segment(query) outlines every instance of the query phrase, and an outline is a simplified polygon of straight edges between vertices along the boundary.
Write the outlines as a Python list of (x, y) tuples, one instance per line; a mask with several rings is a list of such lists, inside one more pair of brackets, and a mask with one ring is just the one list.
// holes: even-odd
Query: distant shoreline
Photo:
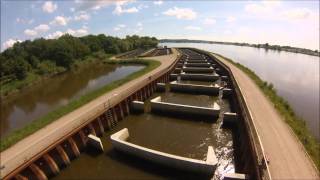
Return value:
[(199, 43), (214, 44), (233, 45), (238, 46), (242, 46), (258, 48), (263, 48), (267, 50), (284, 51), (288, 52), (304, 54), (314, 56), (320, 57), (320, 52), (316, 50), (313, 50), (302, 48), (288, 46), (272, 45), (267, 44), (269, 43), (263, 44), (253, 44), (245, 43), (229, 42), (209, 41), (203, 40), (199, 40), (179, 39), (162, 39), (158, 42), (163, 43)]

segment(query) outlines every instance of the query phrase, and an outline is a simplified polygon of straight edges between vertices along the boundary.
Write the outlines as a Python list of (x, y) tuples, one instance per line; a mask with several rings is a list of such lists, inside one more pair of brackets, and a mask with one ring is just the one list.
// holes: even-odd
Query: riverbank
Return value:
[(300, 141), (315, 164), (319, 172), (320, 166), (320, 144), (312, 134), (306, 126), (305, 121), (301, 118), (297, 116), (286, 100), (279, 96), (271, 83), (264, 81), (259, 77), (253, 71), (246, 67), (240, 64), (235, 62), (230, 59), (218, 54), (214, 54), (221, 57), (237, 67), (250, 77), (254, 82), (260, 89), (268, 99), (272, 102), (274, 106), (277, 111), (285, 121), (291, 128)]
[[(157, 61), (147, 60), (134, 60), (116, 61), (116, 62), (106, 59), (100, 61), (104, 63), (117, 64), (141, 64), (147, 66), (141, 70), (131, 74), (120, 80), (118, 80), (106, 85), (99, 89), (93, 91), (84, 95), (77, 99), (70, 102), (66, 105), (62, 106), (42, 117), (34, 121), (25, 127), (12, 133), (6, 137), (1, 140), (0, 152), (6, 149), (20, 140), (47, 125), (55, 120), (72, 111), (78, 108), (92, 100), (107, 92), (124, 84), (151, 71), (160, 65), (161, 63)], [(90, 61), (87, 61), (77, 66), (80, 67)]]
[(102, 61), (111, 57), (115, 55), (113, 54), (106, 54), (101, 52), (97, 52), (87, 56), (81, 60), (76, 60), (75, 59), (76, 63), (74, 63), (70, 69), (55, 66), (50, 68), (45, 74), (41, 75), (35, 72), (28, 72), (26, 78), (22, 80), (14, 80), (5, 84), (1, 84), (0, 93), (0, 98), (3, 102), (4, 101), (13, 97), (23, 90), (28, 89), (26, 88), (31, 88), (36, 85), (40, 84), (46, 80), (70, 71), (76, 71), (81, 68), (91, 63)]

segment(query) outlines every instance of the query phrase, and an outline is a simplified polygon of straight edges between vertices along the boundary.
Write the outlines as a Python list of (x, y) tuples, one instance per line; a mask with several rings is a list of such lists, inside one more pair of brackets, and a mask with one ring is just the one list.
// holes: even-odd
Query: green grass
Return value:
[(31, 123), (22, 128), (18, 130), (13, 132), (3, 139), (1, 139), (0, 150), (1, 152), (17, 142), (47, 125), (70, 112), (80, 107), (94, 99), (109, 91), (118, 87), (149, 72), (158, 67), (161, 63), (157, 61), (149, 60), (140, 60), (134, 59), (136, 60), (132, 60), (114, 61), (108, 60), (104, 61), (105, 63), (116, 64), (139, 64), (146, 65), (146, 67), (125, 77), (125, 78), (112, 82), (106, 85), (101, 88), (88, 93), (84, 95), (77, 99), (70, 102), (66, 105), (58, 108), (44, 116), (31, 122)]
[(255, 74), (255, 72), (244, 66), (218, 54), (217, 54), (228, 61), (233, 64), (247, 74), (256, 84), (269, 99), (274, 105), (279, 114), (282, 116), (285, 121), (291, 128), (300, 140), (303, 145), (312, 159), (319, 171), (320, 168), (320, 143), (316, 139), (311, 133), (307, 127), (305, 122), (302, 118), (297, 116), (294, 111), (286, 100), (278, 95), (272, 84), (264, 81)]

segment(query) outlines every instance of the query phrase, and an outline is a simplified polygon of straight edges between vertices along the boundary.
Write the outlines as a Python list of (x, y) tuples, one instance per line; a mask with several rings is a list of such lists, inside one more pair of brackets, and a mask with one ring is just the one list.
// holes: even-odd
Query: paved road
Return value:
[(5, 167), (0, 169), (0, 179), (1, 179), (25, 162), (29, 160), (44, 150), (48, 147), (74, 130), (74, 129), (91, 120), (98, 115), (105, 111), (109, 104), (111, 106), (118, 104), (123, 98), (139, 89), (165, 72), (166, 72), (170, 65), (176, 60), (178, 54), (177, 50), (173, 50), (173, 54), (166, 56), (148, 57), (147, 59), (159, 60), (162, 63), (159, 67), (148, 73), (117, 88), (103, 95), (83, 106), (69, 113), (29, 136), (25, 138), (6, 150), (0, 153), (0, 167)]
[(270, 172), (272, 179), (297, 179), (301, 180), (314, 179), (320, 179), (317, 171), (313, 165), (312, 160), (308, 157), (304, 148), (290, 128), (284, 121), (273, 106), (273, 105), (264, 95), (256, 84), (242, 71), (230, 63), (219, 56), (215, 56), (221, 61), (228, 66), (229, 66), (242, 91), (243, 96), (246, 99), (247, 105), (251, 113), (263, 146), (266, 153), (270, 161), (269, 166)]

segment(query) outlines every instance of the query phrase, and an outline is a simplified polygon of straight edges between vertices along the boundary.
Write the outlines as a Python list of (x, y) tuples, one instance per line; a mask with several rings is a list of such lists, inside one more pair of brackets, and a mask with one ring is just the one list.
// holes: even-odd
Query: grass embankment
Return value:
[(31, 123), (20, 129), (8, 135), (8, 136), (1, 140), (0, 151), (3, 151), (17, 142), (40, 129), (70, 112), (78, 108), (96, 98), (107, 92), (120, 86), (149, 72), (158, 67), (161, 63), (157, 61), (149, 60), (140, 60), (136, 59), (134, 60), (121, 60), (115, 61), (109, 60), (105, 60), (104, 63), (117, 64), (141, 64), (146, 66), (146, 67), (125, 77), (125, 78), (112, 82), (106, 85), (101, 88), (88, 93), (84, 95), (77, 99), (70, 102), (66, 105), (60, 107), (40, 118), (31, 122)]
[(32, 71), (27, 73), (27, 77), (21, 80), (15, 79), (7, 83), (0, 84), (1, 86), (0, 91), (0, 95), (1, 99), (5, 99), (11, 96), (12, 95), (19, 93), (21, 89), (32, 87), (36, 84), (40, 83), (44, 80), (55, 76), (56, 75), (70, 71), (73, 71), (86, 65), (87, 64), (93, 63), (98, 61), (102, 61), (111, 57), (114, 54), (106, 54), (101, 52), (97, 52), (82, 58), (84, 59), (77, 59), (70, 69), (68, 69), (61, 67), (57, 66), (53, 64), (49, 67), (45, 67), (41, 73), (39, 72)]
[(269, 82), (264, 81), (259, 77), (253, 71), (246, 67), (240, 64), (235, 62), (230, 59), (217, 54), (217, 55), (222, 57), (240, 69), (248, 75), (256, 84), (269, 99), (274, 105), (274, 106), (285, 121), (291, 128), (300, 140), (303, 145), (319, 170), (320, 170), (320, 144), (308, 129), (304, 120), (296, 115), (294, 111), (290, 106), (288, 102), (283, 98), (279, 96), (274, 88), (272, 83), (267, 83)]

